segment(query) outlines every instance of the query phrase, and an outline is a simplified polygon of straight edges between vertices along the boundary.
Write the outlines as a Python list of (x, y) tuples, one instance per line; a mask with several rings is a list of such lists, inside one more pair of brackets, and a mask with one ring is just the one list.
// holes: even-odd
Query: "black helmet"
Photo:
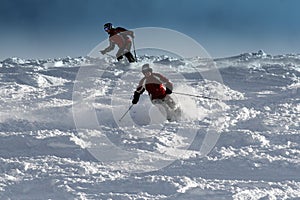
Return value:
[(108, 23), (104, 24), (104, 30), (108, 30), (112, 29), (112, 23)]
[(149, 64), (144, 64), (142, 67), (142, 73), (151, 72), (151, 74), (153, 70), (152, 69)]

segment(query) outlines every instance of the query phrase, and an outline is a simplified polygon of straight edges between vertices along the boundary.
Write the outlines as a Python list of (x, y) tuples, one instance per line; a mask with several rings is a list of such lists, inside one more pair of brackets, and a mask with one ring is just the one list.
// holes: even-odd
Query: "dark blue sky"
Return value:
[(213, 57), (220, 57), (234, 55), (246, 52), (255, 52), (262, 49), (271, 54), (300, 53), (300, 1), (296, 0), (1, 0), (0, 7), (0, 59), (15, 56), (26, 58), (47, 58), (71, 56), (84, 56), (100, 42), (108, 37), (102, 27), (105, 22), (111, 22), (117, 26), (121, 26), (131, 29), (151, 26), (169, 28), (182, 32), (198, 41)]

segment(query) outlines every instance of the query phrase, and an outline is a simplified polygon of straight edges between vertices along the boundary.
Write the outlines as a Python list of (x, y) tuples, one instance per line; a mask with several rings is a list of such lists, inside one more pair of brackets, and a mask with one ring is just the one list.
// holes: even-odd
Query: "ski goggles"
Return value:
[(148, 72), (151, 72), (152, 74), (152, 69), (145, 69), (147, 70), (142, 70), (142, 73), (145, 74)]
[(106, 31), (112, 29), (109, 27), (104, 27), (105, 32)]

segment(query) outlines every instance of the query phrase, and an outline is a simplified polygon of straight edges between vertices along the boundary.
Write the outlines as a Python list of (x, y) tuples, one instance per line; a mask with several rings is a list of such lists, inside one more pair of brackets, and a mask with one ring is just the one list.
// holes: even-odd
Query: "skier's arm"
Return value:
[(134, 93), (133, 100), (132, 99), (132, 104), (137, 104), (137, 103), (139, 100), (140, 96), (145, 90), (144, 86), (143, 85), (144, 79), (142, 79), (139, 84), (139, 85)]
[(113, 43), (113, 42), (109, 40), (109, 46), (100, 52), (103, 54), (104, 54), (111, 51), (115, 48), (115, 43)]
[(162, 75), (157, 73), (154, 74), (157, 76), (158, 76), (161, 82), (162, 83), (164, 84), (166, 88), (166, 92), (167, 94), (171, 94), (173, 89), (173, 84), (168, 80), (170, 79), (168, 79)]

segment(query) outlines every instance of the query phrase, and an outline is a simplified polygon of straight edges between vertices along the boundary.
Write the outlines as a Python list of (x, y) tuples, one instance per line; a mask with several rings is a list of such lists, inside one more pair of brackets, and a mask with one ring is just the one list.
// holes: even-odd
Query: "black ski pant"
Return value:
[[(124, 54), (124, 55), (130, 63), (135, 62), (135, 58), (133, 56), (131, 52), (128, 52)], [(120, 56), (116, 58), (118, 59), (116, 60), (121, 61), (119, 60), (123, 59), (123, 55)]]
[(117, 55), (117, 59), (118, 61), (122, 59), (123, 59), (123, 54), (127, 59), (130, 63), (131, 63), (136, 61), (131, 52), (130, 53), (131, 46), (131, 42), (126, 43), (123, 47), (122, 47), (118, 50)]

